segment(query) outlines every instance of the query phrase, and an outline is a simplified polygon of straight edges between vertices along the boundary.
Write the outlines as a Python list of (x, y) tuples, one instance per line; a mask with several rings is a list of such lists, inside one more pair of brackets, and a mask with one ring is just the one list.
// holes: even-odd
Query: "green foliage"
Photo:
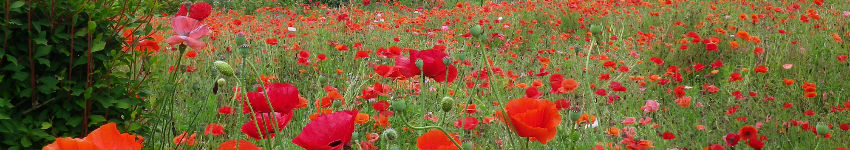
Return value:
[(106, 122), (115, 122), (124, 127), (124, 131), (136, 129), (142, 126), (131, 121), (137, 117), (134, 113), (142, 102), (137, 96), (139, 89), (137, 85), (141, 80), (126, 76), (128, 70), (116, 71), (114, 66), (126, 66), (133, 59), (122, 51), (123, 38), (116, 28), (125, 27), (136, 27), (143, 21), (135, 19), (138, 11), (151, 6), (151, 2), (107, 1), (62, 0), (60, 1), (16, 1), (5, 4), (6, 11), (0, 11), (0, 16), (6, 16), (0, 25), (3, 31), (3, 45), (0, 53), (0, 110), (0, 146), (9, 149), (35, 149), (51, 142), (57, 137), (82, 137), (84, 132), (88, 132)]
[(179, 9), (182, 3), (187, 2), (204, 2), (208, 3), (217, 10), (223, 9), (226, 10), (242, 10), (242, 13), (250, 13), (260, 8), (267, 7), (281, 7), (294, 6), (296, 0), (160, 0), (158, 6), (158, 12), (165, 13), (172, 15), (176, 13)]

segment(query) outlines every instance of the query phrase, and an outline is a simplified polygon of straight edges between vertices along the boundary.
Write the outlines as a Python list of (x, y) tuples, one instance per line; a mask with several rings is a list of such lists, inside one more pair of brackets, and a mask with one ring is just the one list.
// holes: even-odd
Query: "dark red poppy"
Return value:
[(537, 88), (532, 86), (532, 87), (527, 88), (525, 91), (525, 97), (528, 98), (532, 98), (537, 99), (541, 97), (542, 95), (542, 94)]
[(661, 135), (663, 139), (667, 140), (671, 140), (676, 138), (676, 137), (673, 133), (669, 132), (665, 132)]
[(180, 16), (186, 16), (188, 12), (189, 4), (190, 3), (182, 3), (178, 11), (175, 15), (175, 17)]
[(440, 82), (446, 81), (451, 82), (455, 80), (457, 76), (457, 69), (454, 65), (450, 64), (445, 64), (444, 59), (447, 59), (448, 55), (442, 51), (446, 48), (440, 45), (436, 45), (431, 49), (417, 52), (415, 51), (411, 51), (411, 58), (415, 58), (423, 60), (422, 72), (426, 76), (434, 79), (435, 81)]
[[(248, 122), (242, 125), (241, 131), (250, 137), (257, 139), (262, 139), (274, 137), (275, 133), (278, 131), (282, 131), (292, 118), (292, 112), (284, 113), (275, 112), (273, 116), (271, 113), (260, 113), (256, 115)], [(273, 124), (276, 120), (277, 124)], [(274, 130), (277, 129), (277, 131)]]
[[(272, 83), (274, 84), (265, 85), (266, 92), (248, 92), (247, 95), (250, 106), (243, 106), (243, 113), (249, 113), (252, 107), (255, 113), (261, 113), (272, 112), (273, 109), (276, 112), (288, 113), (292, 111), (300, 103), (298, 89), (294, 86), (290, 84), (286, 83)], [(263, 93), (267, 93), (268, 98), (267, 100), (265, 94)]]
[(390, 105), (387, 101), (382, 100), (372, 104), (372, 108), (379, 112), (384, 111), (388, 109)]
[(617, 91), (622, 92), (627, 90), (627, 88), (623, 86), (619, 82), (613, 81), (611, 83), (610, 81), (609, 88), (613, 91)]
[(751, 140), (749, 140), (746, 144), (756, 150), (760, 150), (764, 147), (764, 143), (761, 140), (755, 139)]
[(188, 15), (190, 15), (188, 17), (201, 21), (202, 21), (210, 15), (212, 10), (212, 6), (209, 4), (205, 2), (197, 2), (199, 3), (194, 3), (189, 10), (190, 11)]
[(559, 99), (554, 102), (556, 106), (557, 109), (560, 110), (566, 109), (570, 108), (571, 102), (572, 101), (568, 101), (564, 99)]
[(355, 110), (353, 111), (339, 111), (321, 116), (312, 121), (305, 126), (300, 134), (292, 140), (293, 143), (298, 145), (307, 150), (326, 150), (331, 149), (336, 150), (340, 150), (350, 142), (352, 134), (354, 130), (354, 120), (359, 111)]
[(839, 127), (840, 129), (845, 131), (850, 130), (850, 125), (846, 124), (843, 124), (839, 125)]
[(724, 139), (725, 145), (729, 147), (733, 147), (737, 145), (741, 137), (734, 133), (729, 133), (723, 137)]
[(205, 127), (205, 131), (204, 135), (213, 134), (215, 136), (219, 136), (224, 133), (224, 128), (220, 125), (214, 123), (210, 123)]

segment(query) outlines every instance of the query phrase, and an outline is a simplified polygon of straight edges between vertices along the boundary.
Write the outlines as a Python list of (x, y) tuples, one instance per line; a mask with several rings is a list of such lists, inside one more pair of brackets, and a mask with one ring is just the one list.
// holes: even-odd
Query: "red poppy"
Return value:
[(101, 126), (97, 129), (88, 134), (85, 138), (81, 139), (77, 138), (70, 138), (66, 137), (58, 138), (53, 143), (49, 144), (42, 148), (44, 150), (76, 150), (80, 149), (91, 150), (141, 150), (143, 146), (142, 137), (126, 133), (121, 133), (119, 132), (115, 123), (109, 123)]
[(220, 125), (214, 123), (210, 123), (205, 127), (205, 131), (204, 135), (213, 134), (215, 136), (219, 136), (224, 133), (224, 128)]
[(841, 130), (846, 130), (844, 131), (850, 130), (850, 125), (846, 124), (840, 124), (839, 127)]
[(676, 138), (676, 137), (673, 133), (669, 132), (665, 132), (661, 135), (663, 139), (667, 140), (671, 140)]
[(201, 21), (202, 21), (210, 15), (212, 10), (212, 6), (209, 4), (205, 2), (199, 2), (191, 5), (191, 8), (188, 10), (190, 11), (188, 15), (190, 15), (188, 17)]
[(566, 109), (570, 108), (571, 102), (572, 101), (568, 101), (564, 99), (559, 99), (554, 102), (556, 106), (557, 109), (560, 110)]
[(379, 111), (384, 111), (388, 109), (390, 105), (387, 101), (382, 100), (372, 104), (372, 108), (375, 109), (375, 110), (381, 112)]
[[(263, 139), (273, 137), (275, 132), (283, 130), (292, 118), (292, 112), (284, 113), (275, 112), (274, 118), (273, 119), (271, 113), (262, 113), (256, 114), (254, 118), (248, 122), (242, 125), (241, 131), (250, 137), (257, 139)], [(273, 124), (274, 121), (277, 121), (277, 124)], [(277, 129), (277, 131), (274, 130)]]
[(609, 88), (613, 91), (617, 91), (622, 92), (627, 90), (627, 88), (623, 86), (619, 82), (613, 81), (609, 83)]
[(541, 97), (542, 95), (537, 88), (532, 86), (532, 87), (527, 88), (525, 91), (525, 97), (528, 98), (532, 98), (536, 99)]
[(278, 40), (275, 38), (267, 38), (265, 41), (266, 44), (271, 45), (276, 45), (278, 44)]
[(416, 52), (418, 51), (411, 51), (411, 59), (415, 58), (423, 60), (422, 72), (426, 76), (434, 79), (435, 81), (440, 82), (446, 81), (451, 82), (455, 80), (457, 76), (457, 69), (454, 65), (450, 64), (445, 64), (444, 59), (447, 59), (448, 55), (443, 51), (446, 47), (439, 45), (435, 45), (432, 49)]
[[(249, 113), (251, 108), (253, 109), (255, 113), (261, 113), (272, 112), (273, 109), (275, 112), (288, 113), (290, 112), (300, 103), (299, 98), (298, 89), (294, 86), (290, 84), (286, 83), (273, 83), (265, 86), (266, 92), (248, 92), (247, 96), (250, 103), (250, 107), (246, 105), (243, 108), (243, 113)], [(266, 94), (267, 92), (268, 99), (266, 99)]]
[(455, 127), (461, 128), (461, 124), (462, 124), (462, 128), (466, 130), (471, 130), (476, 128), (479, 123), (479, 121), (477, 118), (471, 117), (467, 117), (464, 119), (458, 119), (458, 121), (454, 123)]
[(263, 148), (258, 147), (254, 144), (248, 141), (244, 140), (230, 140), (220, 144), (218, 149), (214, 149), (217, 150), (260, 150)]
[(768, 67), (761, 65), (757, 66), (754, 70), (755, 72), (762, 73), (767, 73), (768, 71)]
[(292, 142), (308, 150), (326, 150), (331, 149), (336, 150), (340, 150), (349, 143), (354, 129), (354, 120), (359, 111), (355, 110), (353, 111), (340, 111), (320, 116), (306, 125), (300, 134), (292, 140)]
[(733, 147), (737, 145), (741, 137), (734, 133), (730, 133), (726, 135), (723, 138), (726, 146), (731, 147)]
[(452, 140), (459, 144), (462, 142), (454, 136), (451, 137), (451, 140), (441, 131), (437, 129), (432, 129), (421, 136), (417, 138), (417, 142), (416, 145), (419, 150), (456, 150), (460, 149), (452, 142)]
[(532, 140), (545, 144), (553, 139), (557, 132), (556, 127), (561, 123), (561, 118), (553, 102), (546, 100), (541, 100), (525, 98), (511, 100), (506, 106), (505, 109), (511, 124), (519, 136), (524, 137), (528, 137)]
[(219, 114), (231, 114), (233, 111), (231, 107), (224, 106), (224, 107), (219, 108), (218, 111)]
[(357, 51), (355, 57), (355, 59), (367, 58), (370, 57), (370, 53), (369, 55), (370, 51), (368, 50), (359, 50), (361, 51)]
[(756, 150), (760, 150), (764, 147), (764, 143), (761, 140), (757, 139), (751, 139), (753, 140), (749, 140), (746, 144)]
[(360, 91), (362, 91), (362, 95), (358, 96), (358, 98), (367, 99), (371, 99), (376, 98), (379, 96), (387, 95), (390, 90), (391, 92), (391, 88), (387, 85), (381, 84), (377, 82), (371, 87), (369, 87)]

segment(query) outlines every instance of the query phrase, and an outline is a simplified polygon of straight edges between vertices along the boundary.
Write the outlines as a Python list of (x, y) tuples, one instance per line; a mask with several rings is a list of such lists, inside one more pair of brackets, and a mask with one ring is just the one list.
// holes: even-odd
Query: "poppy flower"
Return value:
[(300, 134), (292, 140), (293, 143), (300, 146), (305, 149), (312, 150), (326, 150), (331, 149), (336, 150), (340, 150), (350, 142), (352, 134), (354, 130), (354, 124), (355, 118), (359, 111), (355, 110), (353, 111), (340, 111), (320, 116), (306, 125)]
[(653, 100), (647, 100), (644, 106), (640, 107), (647, 113), (650, 112), (654, 112), (659, 110), (659, 103), (657, 101)]
[(559, 74), (552, 74), (549, 79), (551, 88), (550, 92), (554, 94), (568, 93), (573, 91), (578, 87), (579, 83), (572, 79), (564, 79), (563, 75)]
[(738, 131), (738, 136), (739, 134), (740, 138), (750, 140), (756, 140), (758, 137), (758, 129), (755, 128), (755, 127), (748, 125), (743, 127)]
[(415, 58), (423, 60), (422, 73), (426, 76), (434, 79), (435, 81), (440, 82), (446, 81), (451, 82), (455, 80), (457, 76), (457, 68), (453, 65), (449, 64), (445, 64), (444, 59), (447, 59), (448, 55), (443, 51), (445, 46), (437, 45), (431, 49), (417, 52), (418, 51), (411, 51), (411, 59)]
[(665, 132), (661, 135), (663, 139), (667, 140), (671, 140), (676, 138), (676, 137), (673, 133), (669, 132)]
[(267, 38), (265, 41), (266, 44), (271, 45), (276, 45), (278, 44), (278, 40), (275, 38)]
[(190, 18), (183, 16), (178, 16), (172, 19), (172, 29), (176, 34), (170, 37), (165, 41), (170, 45), (175, 45), (185, 43), (191, 48), (196, 50), (200, 50), (206, 47), (206, 43), (199, 40), (201, 37), (205, 36), (211, 32), (205, 25), (201, 24), (198, 20)]
[(623, 85), (618, 82), (614, 81), (613, 81), (609, 83), (609, 88), (613, 91), (615, 91), (622, 92), (627, 90), (627, 88), (623, 86)]
[(556, 104), (556, 108), (559, 110), (561, 110), (570, 108), (571, 102), (572, 101), (568, 101), (564, 99), (560, 99), (553, 102)]
[(621, 124), (628, 125), (634, 124), (636, 120), (634, 117), (628, 117), (621, 121)]
[(231, 107), (224, 106), (224, 107), (219, 108), (218, 111), (219, 114), (231, 114), (233, 111)]
[[(256, 114), (254, 118), (241, 126), (241, 131), (250, 137), (257, 139), (263, 139), (267, 138), (274, 137), (275, 129), (279, 131), (283, 130), (292, 118), (292, 112), (286, 113), (275, 112), (273, 116), (269, 113), (262, 113)], [(273, 124), (274, 121), (277, 121), (277, 123)]]
[(121, 133), (118, 131), (115, 123), (108, 123), (101, 126), (90, 133), (84, 139), (66, 137), (58, 138), (53, 143), (49, 144), (42, 148), (44, 150), (75, 150), (79, 149), (94, 150), (141, 150), (143, 146), (142, 137), (126, 133)]
[(187, 132), (182, 132), (180, 135), (176, 136), (173, 140), (175, 145), (179, 145), (184, 143), (189, 146), (193, 146), (195, 143), (196, 145), (195, 138), (198, 135), (195, 133), (191, 134), (191, 136), (186, 133)]
[(210, 123), (205, 127), (205, 131), (204, 135), (213, 134), (215, 136), (219, 136), (224, 133), (224, 128), (220, 125), (214, 123)]
[(537, 141), (543, 144), (545, 144), (553, 139), (557, 132), (556, 127), (560, 124), (561, 120), (560, 114), (557, 111), (553, 102), (546, 100), (541, 100), (526, 98), (519, 99), (515, 99), (510, 101), (505, 107), (506, 112), (510, 120), (510, 125), (512, 125), (518, 135), (522, 137), (528, 137), (533, 141)]
[(760, 150), (764, 147), (764, 143), (760, 140), (756, 139), (752, 139), (754, 140), (748, 140), (746, 144), (756, 150)]
[(421, 136), (417, 138), (417, 142), (416, 145), (419, 150), (456, 150), (460, 149), (451, 141), (452, 140), (459, 144), (462, 142), (457, 139), (453, 134), (450, 140), (442, 131), (436, 129), (432, 129), (427, 132)]
[(388, 109), (390, 105), (387, 101), (383, 100), (372, 104), (372, 108), (375, 109), (375, 110), (381, 112), (379, 111), (384, 111)]
[[(243, 106), (243, 113), (247, 113), (251, 112), (250, 109), (253, 109), (255, 113), (265, 113), (274, 111), (275, 112), (288, 113), (292, 111), (300, 102), (299, 98), (298, 89), (294, 86), (288, 83), (273, 83), (265, 86), (265, 92), (258, 90), (260, 92), (248, 92), (247, 95), (250, 106)], [(265, 98), (267, 94), (268, 99)]]
[(723, 138), (726, 146), (731, 147), (733, 147), (737, 145), (741, 137), (734, 133), (730, 133), (726, 135)]
[(524, 96), (527, 98), (534, 98), (536, 99), (541, 97), (542, 95), (536, 87), (530, 87), (526, 89), (525, 92), (526, 95)]
[(190, 11), (188, 15), (191, 18), (202, 21), (210, 15), (212, 10), (212, 6), (209, 4), (205, 2), (199, 2), (191, 5), (191, 8), (188, 10)]
[(466, 130), (470, 130), (475, 129), (475, 128), (479, 123), (478, 119), (473, 117), (467, 117), (464, 119), (458, 119), (458, 121), (454, 123), (455, 127), (461, 128), (461, 127)]
[(219, 148), (215, 149), (216, 150), (260, 150), (263, 148), (258, 147), (254, 144), (248, 141), (244, 140), (230, 140), (224, 142), (219, 145)]

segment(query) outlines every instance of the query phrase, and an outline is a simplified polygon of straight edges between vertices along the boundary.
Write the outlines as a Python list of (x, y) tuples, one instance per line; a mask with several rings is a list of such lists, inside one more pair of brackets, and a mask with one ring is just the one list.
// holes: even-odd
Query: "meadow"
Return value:
[[(124, 51), (134, 62), (115, 70), (146, 70), (129, 76), (142, 79), (147, 90), (136, 96), (141, 100), (135, 122), (139, 130), (119, 136), (124, 143), (110, 145), (118, 149), (349, 149), (362, 150), (385, 149), (675, 149), (850, 149), (850, 76), (848, 20), (850, 16), (850, 1), (844, 0), (568, 0), (475, 2), (431, 1), (414, 7), (381, 0), (359, 0), (338, 7), (316, 4), (302, 4), (292, 7), (267, 6), (256, 10), (239, 10), (216, 8), (201, 2), (185, 4), (171, 12), (147, 14), (154, 29), (147, 34), (134, 34), (132, 29), (120, 31), (128, 41)], [(92, 143), (106, 150), (95, 137), (82, 139), (60, 139), (43, 149), (57, 148), (62, 143)], [(88, 135), (118, 134), (114, 126), (104, 125), (105, 134), (96, 131)], [(131, 127), (118, 125), (120, 131)]]

